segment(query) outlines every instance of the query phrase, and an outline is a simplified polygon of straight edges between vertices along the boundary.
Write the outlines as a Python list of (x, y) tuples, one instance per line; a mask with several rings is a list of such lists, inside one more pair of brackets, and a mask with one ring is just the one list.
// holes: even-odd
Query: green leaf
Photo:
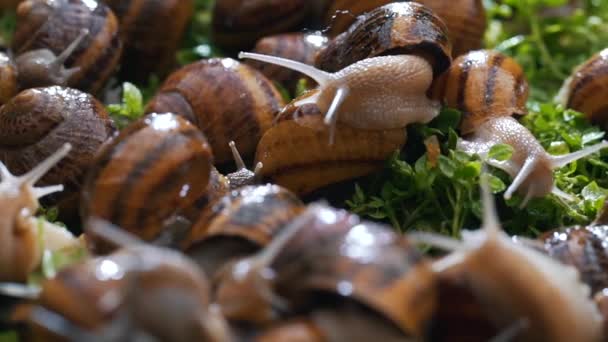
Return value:
[(19, 340), (17, 332), (12, 330), (10, 331), (6, 331), (0, 332), (0, 342), (18, 342)]
[(446, 177), (451, 178), (454, 176), (455, 171), (457, 167), (456, 163), (451, 159), (443, 155), (439, 155), (439, 167), (441, 171)]
[(495, 160), (500, 161), (505, 161), (509, 160), (512, 156), (514, 149), (513, 147), (507, 144), (497, 144), (493, 146), (492, 147), (488, 153), (488, 157)]
[(122, 99), (120, 104), (111, 104), (106, 107), (110, 115), (118, 127), (122, 129), (132, 122), (138, 120), (144, 113), (143, 99), (142, 92), (134, 85), (126, 81), (123, 85)]
[(501, 192), (505, 190), (506, 186), (504, 182), (499, 178), (491, 174), (487, 174), (487, 180), (491, 190), (493, 194), (496, 194)]

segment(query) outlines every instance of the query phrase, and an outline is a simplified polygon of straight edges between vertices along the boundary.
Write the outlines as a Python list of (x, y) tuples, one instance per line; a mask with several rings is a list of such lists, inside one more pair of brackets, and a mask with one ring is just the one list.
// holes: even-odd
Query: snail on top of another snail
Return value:
[(580, 275), (574, 267), (568, 266), (533, 248), (517, 243), (502, 230), (487, 182), (482, 174), (483, 224), (480, 230), (462, 232), (462, 241), (432, 233), (412, 233), (407, 236), (416, 241), (431, 245), (452, 252), (432, 265), (433, 271), (440, 273), (456, 270), (461, 273), (469, 283), (474, 294), (484, 305), (486, 313), (499, 328), (508, 329), (513, 328), (517, 336), (527, 340), (574, 341), (600, 341), (603, 337), (603, 322), (598, 308), (590, 297), (589, 287), (580, 281)]
[[(239, 58), (247, 58), (278, 65), (301, 72), (318, 83), (319, 87), (305, 96), (295, 100), (294, 105), (315, 104), (324, 115), (324, 122), (334, 130), (339, 121), (357, 129), (379, 130), (402, 128), (413, 122), (427, 123), (439, 113), (439, 103), (430, 99), (426, 96), (436, 73), (446, 68), (450, 61), (450, 48), (443, 22), (427, 8), (417, 3), (394, 3), (376, 9), (359, 18), (344, 35), (331, 42), (317, 57), (317, 66), (320, 58), (333, 60), (332, 66), (321, 63), (320, 67), (333, 72), (327, 72), (306, 64), (278, 57), (245, 52), (239, 53)], [(377, 47), (372, 44), (363, 44), (362, 40), (384, 45)], [(378, 28), (378, 19), (387, 29)], [(423, 46), (432, 53), (428, 56)]]
[(608, 147), (608, 142), (605, 141), (568, 154), (555, 156), (548, 154), (531, 132), (517, 121), (512, 114), (526, 114), (525, 104), (528, 94), (528, 86), (521, 68), (514, 60), (498, 52), (485, 50), (478, 50), (458, 57), (439, 81), (439, 97), (449, 106), (463, 111), (462, 132), (466, 135), (458, 143), (458, 148), (468, 153), (477, 154), (484, 158), (494, 145), (502, 143), (512, 146), (514, 150), (512, 157), (506, 161), (487, 160), (488, 164), (503, 170), (513, 177), (513, 181), (505, 192), (504, 196), (507, 200), (518, 190), (524, 198), (521, 205), (525, 206), (531, 198), (544, 196), (550, 193), (570, 200), (570, 197), (554, 185), (552, 171)]

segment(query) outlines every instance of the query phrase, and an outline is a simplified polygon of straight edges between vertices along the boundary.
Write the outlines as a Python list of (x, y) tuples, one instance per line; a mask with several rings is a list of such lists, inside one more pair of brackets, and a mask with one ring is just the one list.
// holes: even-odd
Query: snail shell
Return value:
[(491, 117), (504, 116), (510, 116), (514, 114), (523, 115), (527, 113), (526, 104), (528, 98), (529, 88), (523, 69), (515, 60), (499, 52), (488, 50), (479, 50), (470, 52), (455, 59), (447, 72), (443, 74), (437, 83), (438, 91), (436, 96), (445, 102), (446, 106), (461, 110), (463, 114), (463, 120), (460, 127), (463, 134), (471, 133), (484, 121)]
[[(469, 51), (481, 48), (486, 27), (486, 20), (485, 11), (481, 0), (415, 0), (432, 10), (439, 18), (441, 18), (447, 27), (449, 37), (453, 47), (453, 56), (456, 57)], [(377, 0), (369, 1), (347, 0), (334, 0), (326, 16), (326, 23), (331, 27), (329, 32), (330, 36), (335, 36), (347, 30), (354, 21), (357, 16), (381, 6), (389, 3), (398, 2), (393, 0)]]
[(558, 230), (544, 234), (541, 239), (544, 243), (544, 248), (549, 256), (567, 265), (571, 265), (579, 271), (582, 281), (590, 287), (592, 295), (608, 288), (608, 245), (605, 244), (608, 240), (608, 226), (602, 225), (589, 225), (587, 226), (576, 226)]
[(72, 149), (68, 156), (46, 174), (40, 181), (40, 185), (61, 184), (65, 185), (65, 192), (54, 197), (54, 201), (69, 211), (76, 211), (77, 199), (85, 172), (93, 163), (93, 156), (104, 142), (114, 133), (114, 127), (103, 105), (90, 95), (75, 89), (54, 86), (43, 88), (36, 88), (23, 91), (13, 98), (0, 109), (0, 160), (4, 162), (8, 168), (17, 174), (25, 173), (67, 143), (72, 144)]
[[(265, 37), (259, 40), (254, 47), (253, 52), (274, 56), (281, 57), (307, 64), (313, 65), (315, 60), (316, 54), (328, 44), (328, 38), (318, 32), (313, 33), (291, 33), (281, 34)], [(255, 61), (247, 61), (248, 64), (259, 70), (268, 78), (283, 85), (291, 90), (295, 89), (296, 83), (303, 77), (300, 73), (274, 65)]]
[[(168, 112), (167, 114), (151, 114), (132, 124), (125, 129), (99, 151), (89, 172), (83, 190), (82, 218), (97, 217), (104, 219), (147, 241), (157, 238), (163, 231), (165, 222), (180, 210), (189, 207), (206, 190), (212, 165), (212, 152), (203, 134), (193, 125), (181, 117)], [(98, 241), (93, 234), (91, 238), (95, 248), (105, 249), (102, 241)]]
[(229, 147), (229, 142), (234, 141), (245, 158), (252, 155), (262, 134), (272, 126), (273, 118), (284, 105), (283, 99), (272, 83), (258, 71), (246, 65), (229, 58), (204, 60), (185, 66), (169, 76), (146, 108), (146, 112), (173, 112), (182, 115), (200, 128), (208, 139), (215, 157), (215, 161), (219, 164), (232, 160), (232, 153)]
[(210, 285), (207, 279), (192, 262), (179, 253), (169, 250), (140, 245), (128, 247), (107, 256), (95, 258), (67, 268), (59, 272), (56, 277), (43, 283), (39, 305), (49, 311), (60, 315), (64, 321), (65, 337), (70, 337), (70, 327), (76, 327), (89, 332), (93, 336), (103, 337), (105, 332), (107, 338), (115, 340), (111, 332), (131, 337), (141, 332), (164, 341), (224, 341), (227, 336), (220, 323), (221, 319), (209, 311), (210, 299)]
[(394, 151), (399, 149), (405, 144), (406, 138), (404, 129), (380, 130), (361, 130), (338, 124), (336, 130), (333, 144), (327, 145), (332, 130), (323, 123), (323, 115), (315, 105), (306, 105), (301, 107), (289, 106), (279, 122), (265, 133), (258, 145), (255, 160), (262, 163), (261, 176), (300, 195), (309, 193), (327, 185), (363, 176), (382, 168), (386, 160)]
[(13, 61), (6, 53), (0, 52), (0, 104), (3, 104), (9, 101), (14, 95), (18, 93), (18, 76), (17, 69)]
[(229, 49), (248, 49), (260, 38), (274, 34), (293, 31), (302, 25), (312, 13), (314, 9), (314, 1), (306, 0), (281, 0), (277, 1), (261, 0), (217, 0), (213, 9), (212, 36), (215, 43), (222, 47)]
[(604, 95), (608, 87), (607, 83), (608, 77), (605, 71), (608, 64), (608, 49), (604, 49), (592, 57), (580, 66), (576, 68), (571, 77), (565, 83), (558, 98), (566, 108), (570, 108), (580, 112), (584, 113), (589, 120), (599, 125), (604, 129), (608, 128), (608, 103)]
[[(55, 55), (59, 55), (63, 51), (79, 37), (83, 31), (88, 32), (67, 59), (65, 63), (67, 68), (79, 68), (69, 78), (65, 85), (92, 93), (98, 93), (116, 69), (121, 55), (122, 47), (118, 30), (118, 21), (110, 9), (105, 5), (94, 0), (25, 0), (19, 6), (17, 12), (17, 26), (13, 41), (13, 50), (17, 56), (35, 50), (47, 49)], [(49, 84), (38, 84), (42, 86)]]
[(269, 244), (273, 238), (284, 226), (301, 212), (304, 207), (301, 201), (293, 194), (287, 190), (276, 185), (267, 184), (259, 186), (247, 186), (231, 192), (216, 202), (208, 204), (212, 213), (211, 215), (203, 215), (194, 224), (183, 244), (187, 250), (187, 254), (199, 263), (206, 273), (212, 275), (229, 260), (249, 255)]
[(422, 5), (412, 2), (387, 4), (361, 16), (357, 20), (348, 30), (332, 40), (326, 48), (318, 53), (315, 65), (320, 69), (330, 72), (335, 72), (364, 59), (372, 57), (390, 55), (418, 55), (426, 59), (432, 67), (434, 74), (438, 75), (450, 66), (451, 58), (451, 45), (448, 39), (446, 25), (431, 11)]
[(162, 76), (175, 65), (175, 55), (187, 27), (194, 12), (194, 0), (171, 0), (167, 1), (149, 0), (140, 1), (132, 0), (105, 0), (106, 4), (113, 10), (120, 22), (120, 29), (124, 38), (125, 45), (122, 61), (121, 71), (126, 80), (131, 80), (147, 82), (150, 74), (154, 73)]

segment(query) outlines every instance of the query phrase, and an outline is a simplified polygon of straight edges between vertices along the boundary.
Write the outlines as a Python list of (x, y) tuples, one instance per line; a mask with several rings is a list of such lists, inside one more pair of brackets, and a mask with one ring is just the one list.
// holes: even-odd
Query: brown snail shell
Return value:
[(66, 337), (70, 337), (70, 327), (77, 328), (90, 332), (91, 336), (103, 337), (104, 331), (108, 333), (108, 327), (114, 326), (114, 333), (121, 332), (126, 336), (143, 332), (164, 341), (185, 341), (202, 340), (219, 341), (217, 338), (226, 334), (220, 326), (213, 326), (214, 322), (221, 319), (209, 311), (210, 297), (210, 285), (207, 279), (192, 262), (179, 253), (170, 250), (141, 245), (128, 247), (110, 255), (91, 259), (60, 271), (56, 277), (43, 283), (41, 295), (38, 301), (40, 307), (59, 315), (66, 322), (64, 326)]
[(249, 49), (260, 38), (274, 34), (293, 31), (302, 26), (314, 10), (313, 0), (285, 0), (273, 1), (263, 0), (259, 1), (241, 0), (217, 0), (213, 9), (212, 36), (215, 43), (222, 47), (229, 49)]
[(25, 173), (67, 143), (72, 144), (72, 149), (68, 156), (46, 174), (40, 181), (41, 185), (61, 184), (65, 185), (65, 191), (52, 197), (54, 203), (58, 203), (67, 210), (76, 212), (77, 198), (80, 191), (85, 172), (93, 163), (93, 156), (101, 146), (113, 133), (115, 129), (103, 105), (90, 95), (75, 89), (54, 86), (25, 90), (14, 97), (0, 109), (0, 159), (16, 174)]
[(452, 47), (447, 35), (447, 29), (444, 23), (430, 10), (422, 5), (413, 2), (389, 3), (373, 10), (358, 18), (356, 22), (346, 31), (332, 40), (326, 48), (319, 52), (315, 63), (318, 68), (330, 72), (336, 72), (356, 62), (367, 58), (385, 55), (413, 54), (425, 58), (431, 65), (436, 76), (449, 67), (451, 61)]
[[(453, 56), (456, 57), (469, 51), (481, 48), (486, 27), (486, 21), (485, 10), (481, 0), (458, 0), (454, 1), (446, 0), (415, 0), (429, 8), (440, 18), (441, 18), (447, 27), (449, 37), (453, 47)], [(392, 0), (378, 0), (368, 1), (346, 0), (334, 0), (326, 16), (326, 23), (331, 27), (329, 32), (330, 36), (335, 36), (347, 30), (350, 25), (355, 21), (356, 17), (383, 5), (398, 1)]]
[[(197, 199), (201, 197), (208, 184), (213, 159), (211, 149), (202, 133), (188, 121), (174, 114), (151, 114), (130, 125), (100, 150), (87, 176), (83, 192), (82, 218), (97, 217), (104, 219), (147, 241), (153, 240), (163, 233), (164, 223), (179, 211), (188, 207)], [(94, 248), (104, 250), (103, 241), (98, 241), (93, 233), (91, 237)]]
[(258, 71), (246, 65), (229, 58), (199, 61), (183, 67), (170, 75), (146, 108), (146, 112), (173, 112), (182, 115), (201, 129), (206, 136), (213, 150), (215, 161), (219, 164), (232, 160), (232, 154), (228, 142), (234, 141), (245, 158), (253, 154), (260, 138), (271, 126), (274, 117), (284, 105), (283, 99), (272, 83)]
[(287, 190), (276, 185), (267, 184), (258, 186), (248, 186), (234, 190), (214, 203), (209, 203), (211, 215), (202, 215), (193, 225), (183, 245), (188, 255), (198, 262), (208, 275), (212, 275), (229, 260), (250, 255), (267, 245), (285, 225), (300, 213), (304, 207), (301, 201), (293, 194)]
[(187, 27), (194, 12), (194, 0), (171, 0), (167, 1), (149, 0), (142, 1), (128, 0), (105, 0), (106, 4), (113, 10), (120, 22), (120, 29), (124, 38), (125, 46), (121, 66), (121, 71), (125, 79), (133, 81), (140, 81), (147, 82), (149, 75), (153, 73), (163, 77), (175, 64), (175, 56)]
[(387, 158), (406, 143), (405, 129), (377, 130), (361, 130), (339, 124), (335, 131), (335, 142), (329, 146), (330, 128), (323, 121), (323, 116), (315, 105), (305, 105), (301, 107), (288, 106), (282, 116), (280, 121), (266, 132), (260, 141), (256, 153), (256, 160), (264, 165), (261, 171), (262, 176), (298, 194), (306, 194), (327, 185), (367, 175), (381, 168)]
[[(118, 30), (118, 22), (114, 14), (105, 4), (92, 0), (61, 0), (57, 1), (45, 0), (27, 0), (20, 3), (17, 12), (17, 26), (13, 41), (13, 50), (17, 56), (34, 50), (47, 49), (57, 56), (74, 42), (83, 31), (88, 32), (65, 62), (67, 68), (79, 68), (69, 78), (65, 85), (92, 93), (98, 93), (117, 67), (121, 55), (122, 47)], [(43, 86), (50, 85), (45, 83), (33, 86)], [(37, 75), (44, 79), (44, 75)]]
[[(259, 40), (254, 47), (253, 52), (285, 58), (311, 65), (314, 65), (316, 54), (328, 44), (328, 38), (318, 32), (312, 33), (291, 33), (281, 34), (265, 37)], [(294, 90), (297, 83), (302, 77), (301, 73), (271, 64), (250, 60), (246, 63), (261, 71), (268, 78), (283, 85), (289, 89)]]
[(479, 50), (470, 52), (455, 59), (450, 67), (436, 83), (435, 96), (444, 101), (446, 106), (462, 110), (463, 118), (460, 129), (463, 134), (471, 133), (486, 120), (491, 117), (518, 115), (527, 114), (526, 103), (529, 91), (528, 84), (522, 68), (515, 60), (499, 52), (488, 50)]
[(599, 125), (604, 129), (608, 128), (607, 120), (608, 116), (608, 102), (606, 102), (605, 92), (608, 87), (606, 84), (607, 75), (604, 71), (608, 63), (608, 48), (596, 54), (580, 66), (576, 68), (572, 75), (565, 83), (560, 93), (561, 101), (565, 107), (584, 113), (588, 119), (594, 123)]

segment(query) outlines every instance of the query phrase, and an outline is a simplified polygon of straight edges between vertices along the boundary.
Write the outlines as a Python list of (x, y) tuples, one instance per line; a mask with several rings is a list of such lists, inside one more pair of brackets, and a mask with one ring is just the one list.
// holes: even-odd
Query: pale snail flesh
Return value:
[[(477, 154), (489, 164), (505, 171), (514, 179), (503, 195), (505, 199), (510, 199), (515, 192), (519, 191), (524, 197), (521, 207), (525, 206), (531, 198), (542, 197), (551, 193), (559, 197), (570, 200), (571, 196), (563, 192), (554, 185), (553, 176), (553, 171), (575, 161), (588, 156), (608, 146), (608, 141), (603, 141), (599, 143), (568, 154), (555, 156), (548, 154), (531, 132), (511, 116), (491, 118), (478, 126), (475, 131), (467, 140), (461, 139), (458, 143), (458, 148), (470, 154)], [(485, 158), (494, 144), (506, 144), (512, 146), (514, 150), (512, 157), (506, 161), (501, 161)]]
[(296, 106), (312, 103), (316, 104), (324, 114), (324, 120), (333, 130), (338, 121), (355, 128), (373, 130), (382, 130), (405, 127), (412, 122), (427, 123), (439, 114), (440, 104), (426, 97), (426, 93), (433, 80), (433, 68), (424, 58), (413, 55), (403, 55), (381, 56), (364, 59), (334, 73), (329, 73), (299, 62), (272, 56), (241, 52), (238, 58), (247, 58), (278, 65), (301, 72), (316, 81), (320, 86), (313, 95), (295, 102)]
[[(0, 187), (0, 240), (2, 244), (0, 250), (0, 281), (25, 281), (28, 274), (34, 270), (40, 263), (42, 257), (43, 249), (53, 251), (78, 244), (78, 240), (67, 230), (44, 220), (39, 219), (34, 216), (39, 207), (38, 198), (63, 190), (63, 185), (55, 185), (35, 188), (34, 184), (62, 159), (69, 153), (72, 145), (66, 144), (59, 150), (25, 174), (20, 176), (13, 176), (4, 164), (0, 161), (0, 174), (1, 178)], [(39, 242), (40, 240), (44, 242), (42, 247)]]
[(602, 341), (603, 328), (600, 313), (589, 295), (589, 287), (580, 281), (579, 273), (573, 267), (565, 265), (537, 250), (517, 243), (501, 229), (493, 199), (488, 186), (482, 180), (483, 221), (482, 228), (475, 231), (462, 231), (462, 242), (431, 233), (411, 233), (409, 237), (416, 241), (453, 251), (450, 255), (436, 261), (433, 267), (436, 272), (445, 272), (455, 268), (461, 268), (472, 287), (475, 294), (484, 303), (488, 305), (487, 310), (491, 318), (514, 337), (525, 340), (552, 341)]

